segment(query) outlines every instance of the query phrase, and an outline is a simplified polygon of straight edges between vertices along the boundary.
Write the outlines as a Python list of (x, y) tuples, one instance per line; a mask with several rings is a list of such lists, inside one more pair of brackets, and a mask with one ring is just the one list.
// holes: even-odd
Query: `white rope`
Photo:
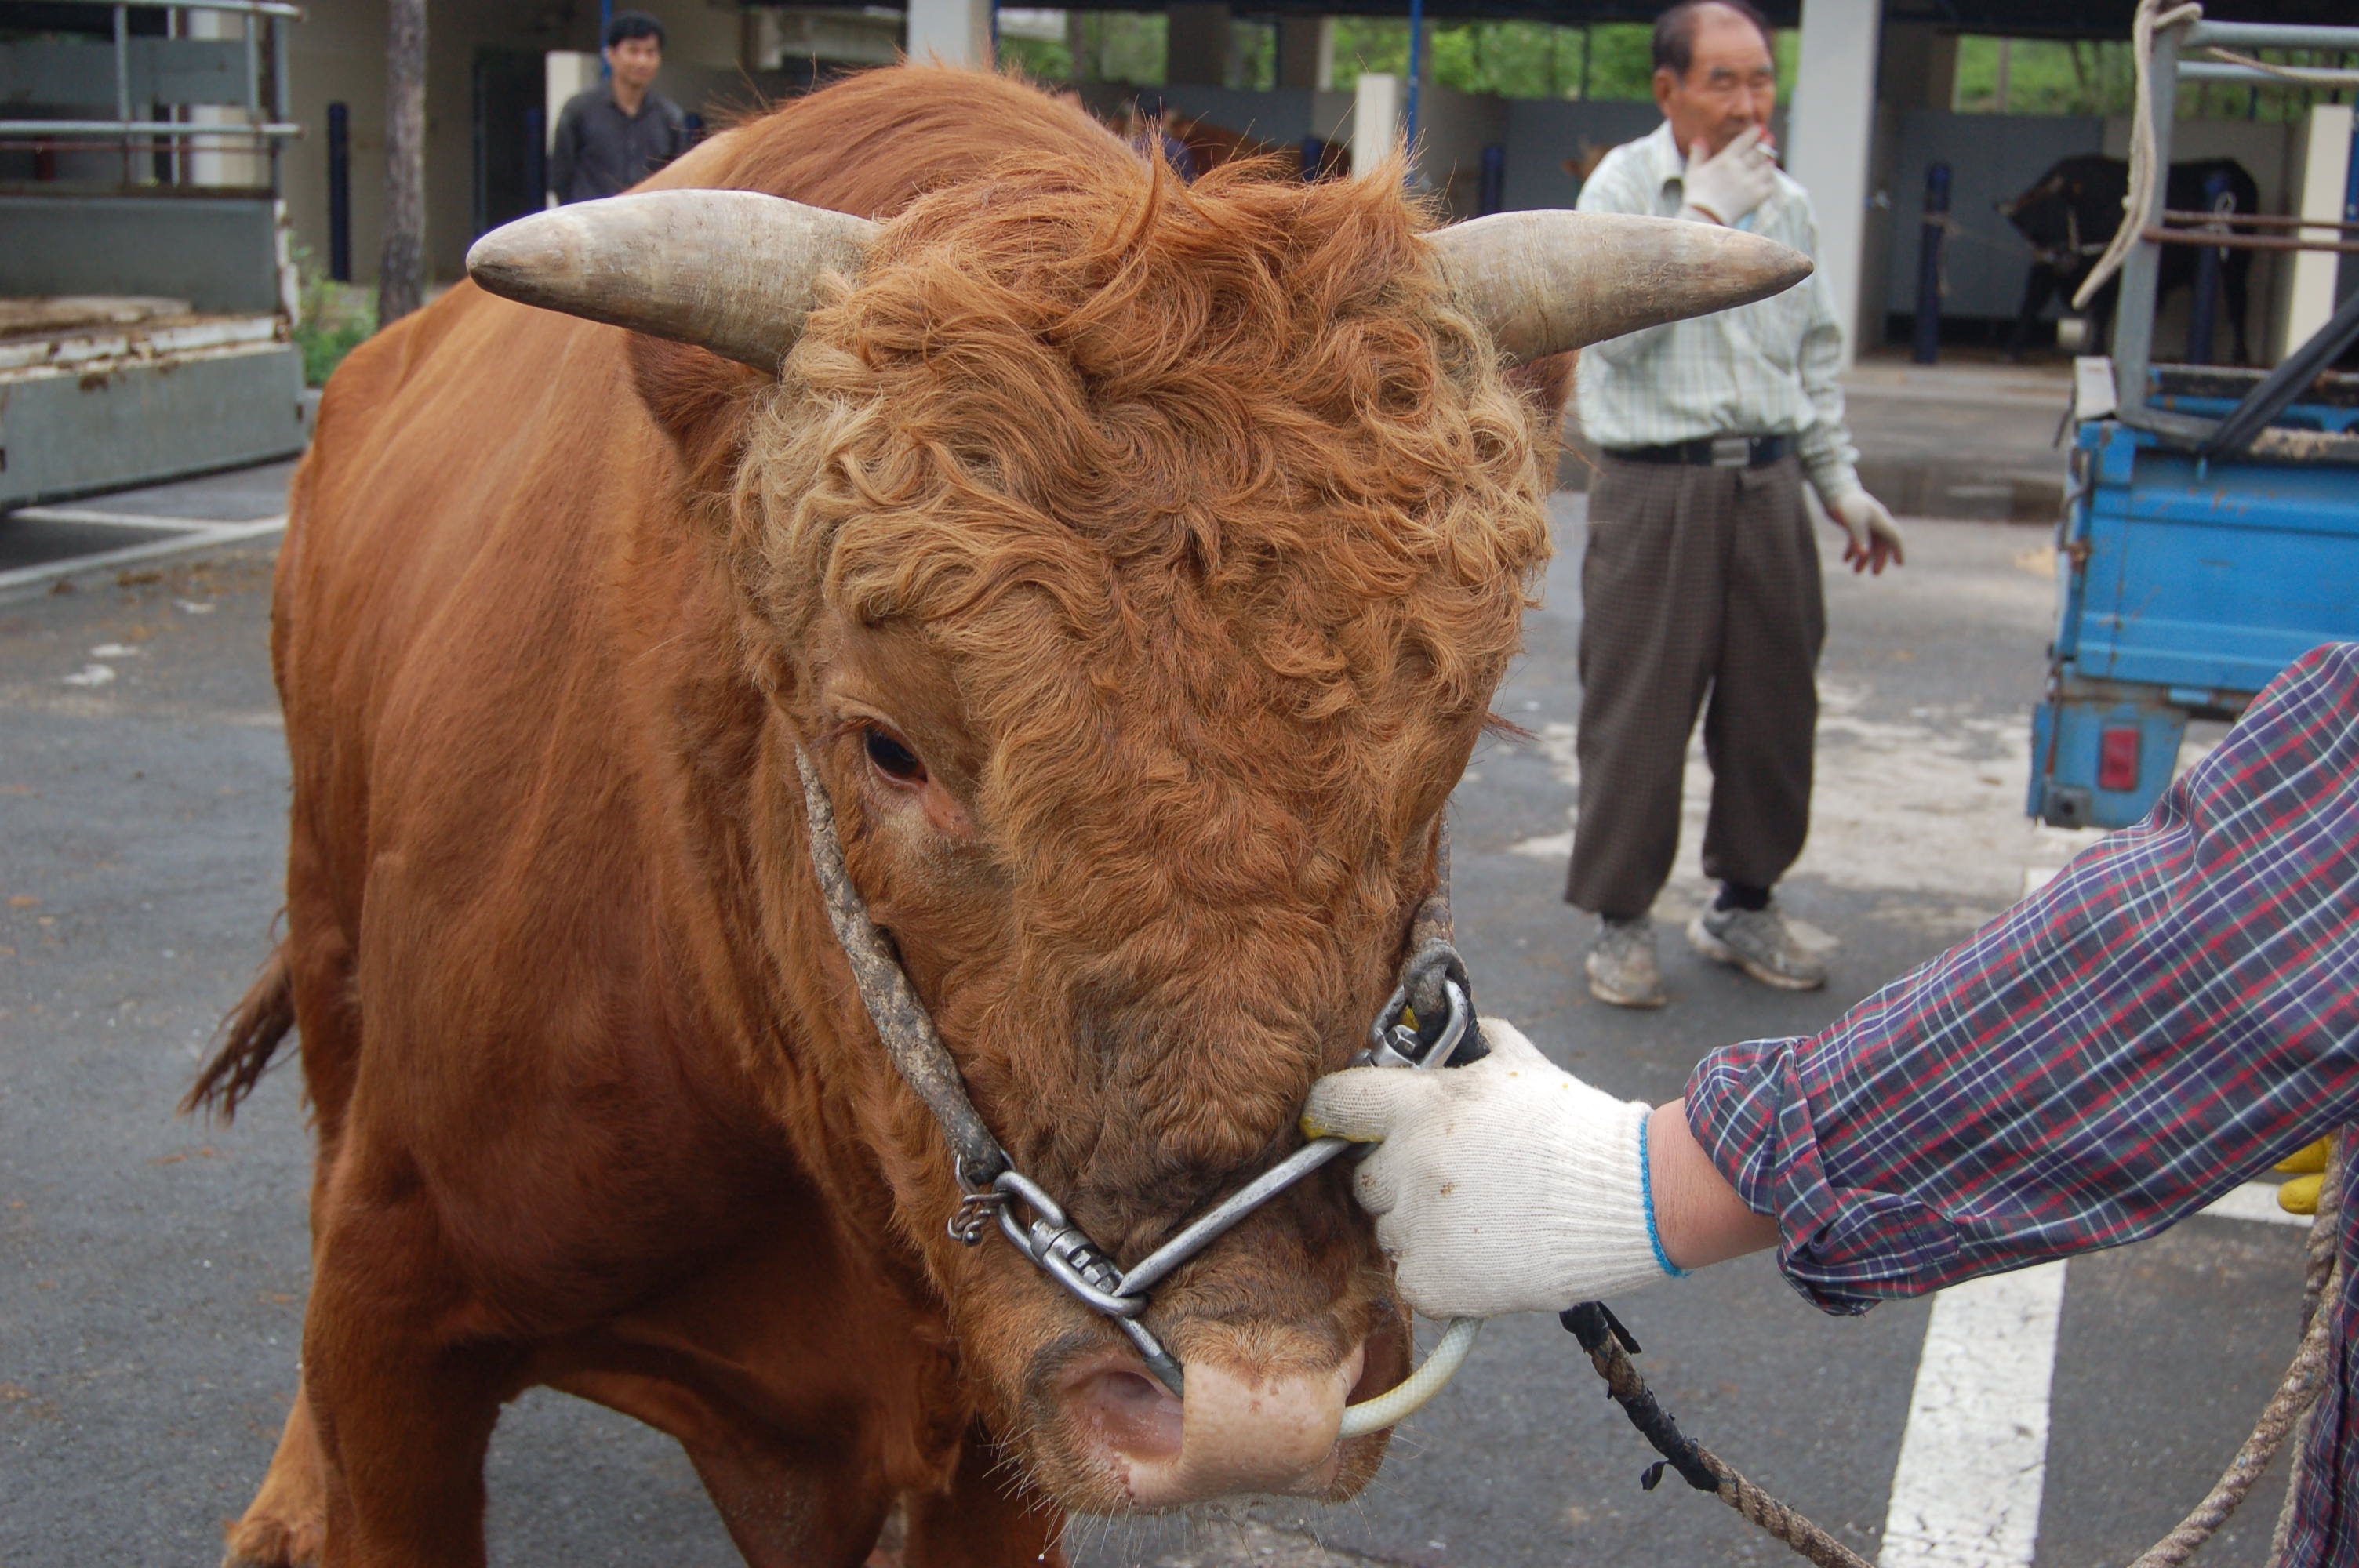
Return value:
[(2146, 215), (2153, 210), (2158, 156), (2151, 107), (2151, 58), (2154, 36), (2160, 29), (2201, 18), (2202, 7), (2191, 0), (2163, 9), (2164, 0), (2140, 0), (2133, 22), (2134, 105), (2130, 133), (2128, 189), (2124, 202), (2124, 217), (2106, 248), (2081, 283), (2071, 300), (2075, 310), (2085, 309), (2095, 292), (2114, 275), (2137, 238)]
[(1465, 1360), (1484, 1320), (1463, 1317), (1452, 1319), (1430, 1355), (1406, 1380), (1383, 1395), (1345, 1407), (1338, 1437), (1347, 1439), (1397, 1424), (1428, 1402), (1447, 1384)]

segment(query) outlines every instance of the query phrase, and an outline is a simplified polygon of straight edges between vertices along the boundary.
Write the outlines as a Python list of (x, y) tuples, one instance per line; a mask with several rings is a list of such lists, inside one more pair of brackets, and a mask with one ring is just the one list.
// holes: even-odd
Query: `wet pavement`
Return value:
[[(294, 1072), (274, 1074), (231, 1129), (176, 1119), (171, 1107), (267, 946), (282, 872), (288, 769), (266, 659), (271, 539), (98, 569), (0, 599), (0, 1563), (208, 1563), (262, 1474), (292, 1390), (307, 1272), (303, 1202), (308, 1147)], [(2041, 529), (1917, 522), (1907, 569), (1875, 581), (1831, 571), (1820, 786), (1811, 846), (1782, 893), (1789, 910), (1841, 944), (1825, 993), (1770, 993), (1688, 952), (1676, 925), (1702, 899), (1693, 817), (1661, 914), (1670, 1007), (1636, 1015), (1592, 1001), (1579, 976), (1586, 928), (1559, 900), (1571, 802), (1581, 499), (1560, 499), (1560, 559), (1498, 708), (1532, 738), (1486, 741), (1456, 799), (1460, 936), (1486, 1009), (1516, 1020), (1559, 1061), (1624, 1095), (1671, 1098), (1699, 1054), (1729, 1039), (1804, 1032), (1973, 928), (2083, 841), (2022, 818), (2027, 727), (2053, 595)], [(1455, 1386), (1404, 1429), (1368, 1494), (1332, 1510), (1264, 1503), (1186, 1521), (1082, 1522), (1070, 1543), (1082, 1564), (1303, 1568), (1361, 1561), (1488, 1568), (1780, 1563), (1784, 1552), (1710, 1498), (1636, 1484), (1648, 1459), (1551, 1318), (1494, 1323)], [(2040, 1568), (2125, 1562), (2200, 1497), (2259, 1408), (2294, 1343), (2300, 1231), (2282, 1225), (2200, 1217), (2158, 1241), (2070, 1264), (2054, 1342), (2043, 1491), (2033, 1487)], [(1627, 1299), (1646, 1371), (1692, 1433), (1873, 1558), (1885, 1528), (1930, 1310), (1919, 1301), (1840, 1322), (1810, 1309), (1756, 1257)], [(518, 1400), (496, 1433), (490, 1468), (492, 1561), (506, 1564), (728, 1563), (736, 1560), (690, 1467), (670, 1442), (603, 1410), (541, 1390)], [(2274, 1476), (2207, 1562), (2259, 1564), (2277, 1501)], [(173, 501), (209, 517), (233, 509), (212, 492)], [(252, 475), (244, 509), (279, 480)]]

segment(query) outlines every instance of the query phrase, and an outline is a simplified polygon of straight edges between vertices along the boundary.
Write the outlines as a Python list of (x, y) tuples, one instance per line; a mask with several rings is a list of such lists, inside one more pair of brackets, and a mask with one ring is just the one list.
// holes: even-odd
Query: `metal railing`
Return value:
[[(2277, 49), (2359, 53), (2359, 27), (2223, 22), (2198, 19), (2157, 30), (2147, 68), (2152, 85), (2148, 100), (2155, 174), (2146, 211), (2125, 213), (2124, 222), (2136, 224), (2137, 240), (2123, 261), (2112, 339), (2119, 416), (2123, 422), (2183, 441), (2209, 441), (2219, 423), (2153, 406), (2150, 401), (2155, 319), (2163, 245), (2195, 243), (2222, 249), (2354, 251), (2347, 226), (2329, 221), (2261, 219), (2256, 225), (2284, 230), (2280, 234), (2245, 235), (2170, 226), (2168, 197), (2172, 136), (2180, 80), (2227, 81), (2261, 85), (2359, 88), (2359, 70), (2214, 60), (2181, 62), (2183, 54), (2198, 51), (2247, 56), (2256, 49)], [(2311, 229), (2333, 232), (2334, 238), (2309, 238)], [(2240, 213), (2232, 222), (2245, 225), (2249, 217)]]
[[(126, 156), (142, 144), (177, 147), (202, 142), (243, 143), (270, 153), (275, 186), (277, 156), (285, 140), (299, 135), (299, 126), (286, 118), (288, 106), (288, 24), (303, 16), (300, 6), (284, 0), (61, 0), (65, 4), (112, 10), (114, 118), (0, 119), (0, 141), (32, 139), (38, 145), (65, 140), (120, 143)], [(246, 122), (163, 119), (135, 115), (133, 51), (130, 15), (134, 10), (223, 13), (244, 16), (242, 99), (190, 102), (183, 107), (244, 108)], [(264, 42), (268, 44), (268, 104), (265, 104)], [(214, 40), (143, 38), (141, 43), (168, 44)]]

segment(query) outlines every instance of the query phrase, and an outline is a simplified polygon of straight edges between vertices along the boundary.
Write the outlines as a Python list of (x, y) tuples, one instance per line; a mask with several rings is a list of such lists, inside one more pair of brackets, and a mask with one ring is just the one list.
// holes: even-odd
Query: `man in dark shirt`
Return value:
[(603, 57), (610, 70), (610, 79), (572, 97), (560, 114), (549, 167), (551, 190), (562, 203), (612, 196), (629, 188), (677, 157), (688, 146), (686, 117), (679, 106), (651, 89), (660, 67), (665, 33), (660, 23), (644, 12), (627, 11), (614, 14), (604, 33)]

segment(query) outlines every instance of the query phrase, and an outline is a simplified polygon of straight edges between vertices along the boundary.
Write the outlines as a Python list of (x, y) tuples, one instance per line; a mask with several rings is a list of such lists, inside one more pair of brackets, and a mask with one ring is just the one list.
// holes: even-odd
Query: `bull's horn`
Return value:
[(756, 192), (704, 189), (651, 190), (561, 207), (516, 220), (481, 237), (468, 252), (468, 274), (485, 289), (511, 299), (696, 345), (728, 358), (774, 373), (819, 299), (818, 280), (828, 270), (855, 278), (880, 226), (871, 221)]
[(1808, 255), (1766, 238), (1705, 222), (1641, 216), (1532, 210), (1496, 214), (1446, 227), (1428, 236), (1440, 255), (1443, 273), (1461, 306), (1487, 325), (1499, 349), (1520, 362), (1562, 352), (1655, 325), (1749, 303), (1782, 291), (1807, 277), (1814, 268)]

